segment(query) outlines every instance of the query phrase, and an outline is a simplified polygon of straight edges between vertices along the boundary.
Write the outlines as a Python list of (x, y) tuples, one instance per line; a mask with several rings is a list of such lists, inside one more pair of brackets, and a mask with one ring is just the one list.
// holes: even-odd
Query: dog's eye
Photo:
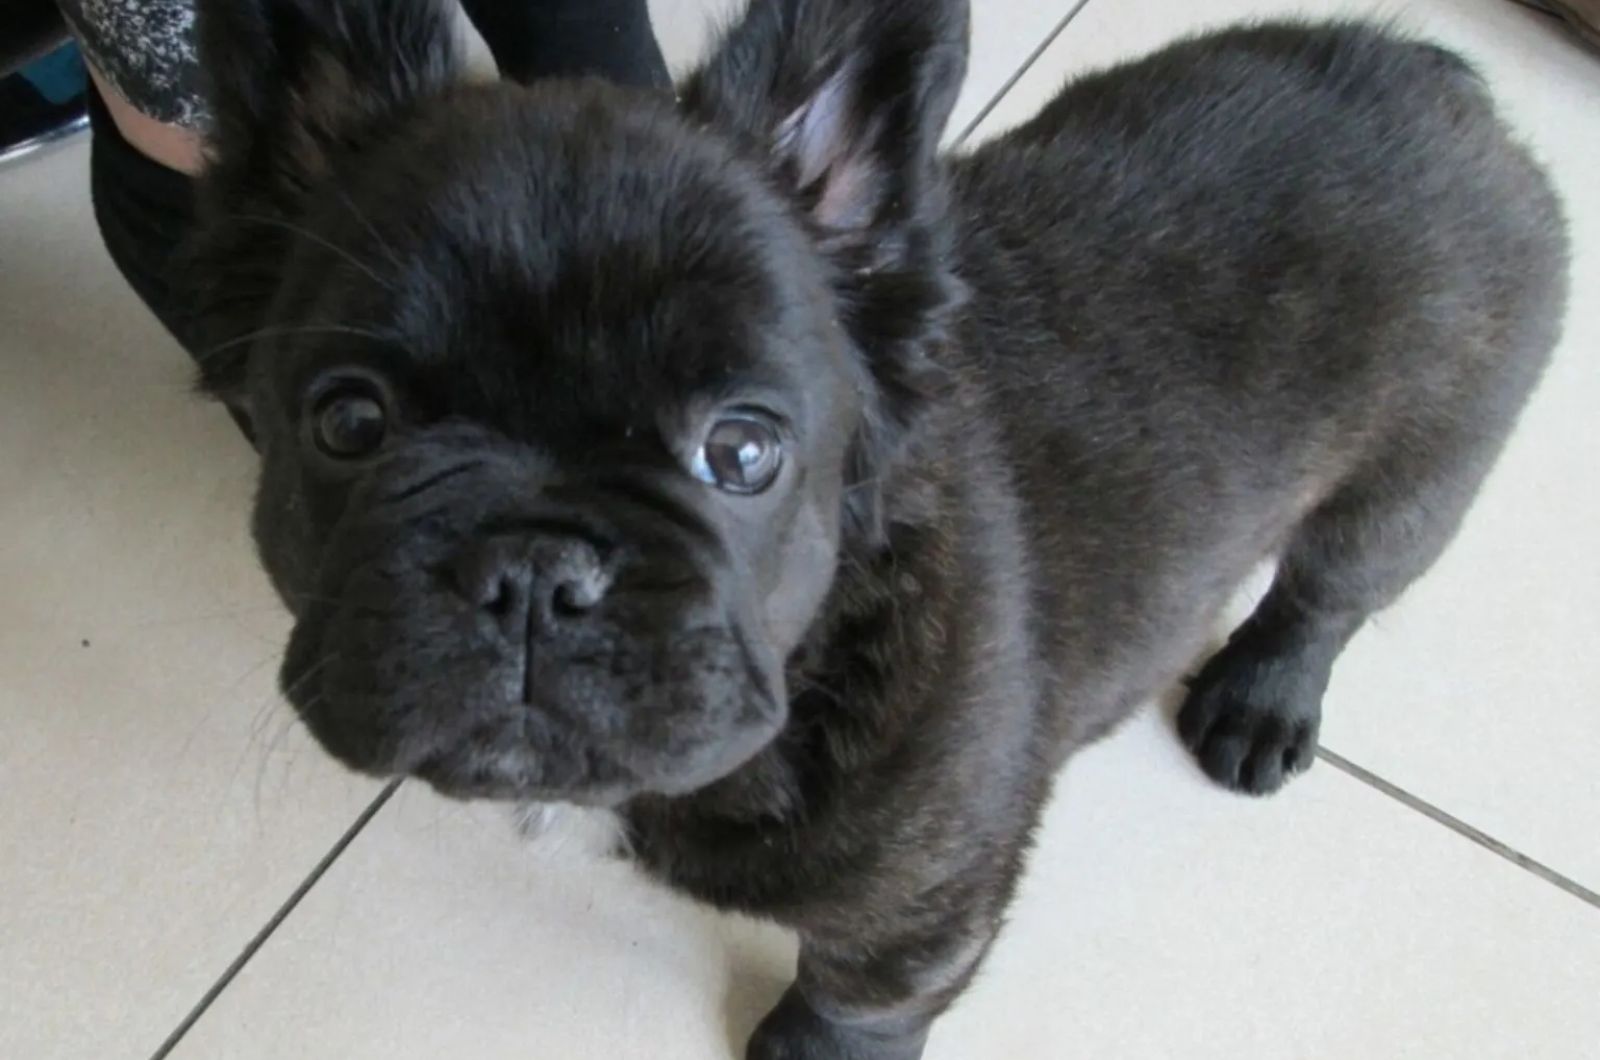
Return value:
[(312, 425), (316, 444), (323, 453), (336, 459), (349, 460), (369, 455), (379, 448), (387, 435), (388, 426), (386, 409), (380, 395), (373, 386), (362, 381), (350, 381), (336, 386), (320, 398), (315, 407)]
[(782, 465), (782, 447), (776, 429), (767, 421), (756, 415), (742, 413), (717, 420), (694, 458), (693, 471), (697, 478), (721, 490), (741, 494), (757, 494), (769, 488), (776, 479)]

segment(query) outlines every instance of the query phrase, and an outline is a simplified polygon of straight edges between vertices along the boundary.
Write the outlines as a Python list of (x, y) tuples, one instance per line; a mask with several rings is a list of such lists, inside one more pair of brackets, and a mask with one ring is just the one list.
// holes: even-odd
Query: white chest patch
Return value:
[(631, 856), (622, 819), (615, 811), (552, 803), (528, 803), (515, 808), (514, 817), (519, 831), (544, 854), (555, 856), (623, 859)]

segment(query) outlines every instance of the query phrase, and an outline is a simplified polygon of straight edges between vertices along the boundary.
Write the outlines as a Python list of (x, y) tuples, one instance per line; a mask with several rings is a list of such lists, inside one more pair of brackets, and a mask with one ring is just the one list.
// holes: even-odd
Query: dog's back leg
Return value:
[(1334, 660), (1370, 615), (1389, 604), (1435, 561), (1456, 530), (1554, 347), (1563, 317), (1567, 252), (1559, 205), (1546, 179), (1497, 118), (1482, 84), (1463, 62), (1436, 48), (1406, 46), (1383, 60), (1396, 85), (1440, 81), (1439, 94), (1401, 93), (1406, 102), (1388, 118), (1417, 136), (1388, 157), (1426, 176), (1429, 194), (1389, 220), (1395, 260), (1409, 260), (1414, 273), (1402, 279), (1415, 301), (1409, 310), (1394, 309), (1376, 345), (1328, 363), (1363, 364), (1366, 375), (1345, 396), (1370, 403), (1350, 419), (1364, 445), (1289, 536), (1275, 582), (1254, 613), (1192, 680), (1179, 719), (1179, 731), (1209, 775), (1230, 788), (1260, 795), (1279, 788), (1287, 776), (1309, 767), (1316, 745), (1323, 696)]
[(1179, 718), (1179, 732), (1211, 778), (1232, 789), (1255, 794), (1275, 792), (1289, 776), (1308, 767), (1315, 751), (1323, 697), (1335, 658), (1370, 615), (1388, 605), (1434, 562), (1454, 533), (1509, 430), (1515, 407), (1505, 409), (1500, 423), (1478, 419), (1481, 408), (1463, 416), (1450, 436), (1435, 435), (1421, 448), (1413, 436), (1399, 442), (1344, 483), (1294, 530), (1271, 588), (1250, 617), (1192, 679)]

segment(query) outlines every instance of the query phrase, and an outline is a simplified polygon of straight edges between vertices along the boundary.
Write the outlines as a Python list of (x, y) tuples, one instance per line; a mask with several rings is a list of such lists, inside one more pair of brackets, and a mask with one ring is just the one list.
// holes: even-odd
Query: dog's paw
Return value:
[(915, 1030), (900, 1031), (876, 1030), (837, 1023), (815, 1012), (794, 987), (790, 987), (778, 1005), (763, 1020), (751, 1038), (745, 1060), (918, 1060), (922, 1057), (927, 1035), (926, 1023)]
[(1209, 777), (1232, 790), (1260, 796), (1277, 791), (1289, 777), (1310, 767), (1316, 750), (1323, 679), (1297, 672), (1293, 659), (1264, 658), (1228, 647), (1212, 658), (1192, 681), (1177, 720), (1180, 734)]

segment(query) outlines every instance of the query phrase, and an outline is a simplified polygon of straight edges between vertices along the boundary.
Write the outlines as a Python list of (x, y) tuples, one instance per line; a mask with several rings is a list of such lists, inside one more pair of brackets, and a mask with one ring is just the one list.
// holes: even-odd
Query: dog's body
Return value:
[[(1274, 588), (1192, 683), (1179, 725), (1210, 774), (1233, 787), (1264, 793), (1310, 762), (1328, 669), (1350, 635), (1430, 564), (1453, 532), (1547, 358), (1563, 311), (1565, 253), (1559, 211), (1544, 179), (1501, 127), (1477, 78), (1451, 55), (1361, 27), (1262, 27), (1200, 39), (1071, 86), (1030, 124), (962, 159), (934, 159), (965, 55), (963, 4), (834, 1), (759, 5), (683, 92), (687, 125), (595, 85), (550, 91), (533, 107), (487, 93), (452, 96), (428, 75), (429, 33), (339, 25), (399, 50), (422, 81), (343, 116), (304, 108), (282, 187), (243, 165), (285, 117), (225, 80), (208, 259), (222, 267), (245, 251), (229, 213), (265, 201), (306, 237), (276, 249), (291, 270), (248, 298), (235, 270), (219, 286), (222, 345), (280, 325), (246, 362), (212, 364), (209, 385), (263, 422), (262, 552), (299, 618), (284, 678), (313, 731), (352, 765), (417, 773), (454, 793), (560, 799), (618, 806), (638, 857), (658, 875), (709, 901), (778, 918), (802, 932), (799, 982), (755, 1035), (752, 1057), (899, 1060), (919, 1055), (931, 1021), (966, 985), (994, 937), (1057, 766), (1195, 663), (1231, 590), (1264, 558), (1282, 558)], [(305, 380), (340, 358), (321, 338), (378, 331), (384, 348), (435, 349), (434, 413), (394, 430), (403, 382), (332, 407)], [(682, 449), (657, 412), (754, 373), (782, 429), (712, 418), (738, 445)], [(305, 99), (340, 48), (311, 36), (309, 63), (273, 71)], [(754, 491), (744, 477), (781, 435), (791, 463)], [(577, 123), (590, 139), (562, 154), (516, 152)], [(532, 211), (547, 245), (491, 238)], [(208, 8), (210, 63), (233, 51)], [(376, 410), (383, 447), (350, 456)], [(624, 328), (643, 284), (649, 327)], [(715, 198), (716, 228), (687, 201)], [(380, 351), (359, 361), (393, 376)]]

